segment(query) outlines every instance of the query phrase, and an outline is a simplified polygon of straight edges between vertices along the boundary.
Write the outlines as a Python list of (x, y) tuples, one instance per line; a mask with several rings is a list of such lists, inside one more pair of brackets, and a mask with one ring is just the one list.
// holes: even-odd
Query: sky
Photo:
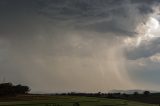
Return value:
[(11, 82), (15, 84), (22, 84), (30, 86), (32, 92), (52, 93), (57, 92), (107, 92), (114, 89), (121, 90), (137, 89), (148, 90), (153, 90), (160, 91), (160, 25), (160, 0), (22, 0), (0, 0), (0, 78), (0, 82)]

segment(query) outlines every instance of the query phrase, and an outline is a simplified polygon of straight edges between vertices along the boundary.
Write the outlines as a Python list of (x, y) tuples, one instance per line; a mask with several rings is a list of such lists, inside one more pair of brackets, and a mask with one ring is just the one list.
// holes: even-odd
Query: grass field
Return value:
[(112, 99), (102, 98), (90, 97), (86, 97), (70, 96), (25, 96), (27, 97), (21, 96), (17, 96), (19, 97), (5, 98), (0, 98), (0, 106), (79, 106), (75, 104), (78, 103), (79, 105), (80, 106), (157, 106), (159, 105), (147, 104), (136, 102), (130, 101), (118, 99)]

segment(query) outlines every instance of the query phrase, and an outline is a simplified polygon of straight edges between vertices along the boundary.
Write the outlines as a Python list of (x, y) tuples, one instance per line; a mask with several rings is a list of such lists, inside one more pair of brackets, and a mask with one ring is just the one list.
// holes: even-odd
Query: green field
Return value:
[[(1, 99), (0, 106), (78, 106), (73, 104), (78, 103), (79, 105), (80, 106), (157, 106), (159, 105), (147, 104), (136, 102), (130, 101), (118, 99), (112, 99), (102, 98), (90, 97), (86, 97), (70, 96), (49, 96), (45, 97), (36, 96), (32, 97), (20, 97), (13, 99), (15, 100), (10, 100), (13, 98), (8, 98), (8, 100), (3, 98)], [(7, 101), (2, 101), (5, 100)]]

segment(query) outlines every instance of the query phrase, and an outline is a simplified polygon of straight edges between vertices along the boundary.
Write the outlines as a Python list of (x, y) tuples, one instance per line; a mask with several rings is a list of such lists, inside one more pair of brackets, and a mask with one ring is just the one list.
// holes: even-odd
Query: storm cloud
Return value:
[[(33, 92), (59, 92), (76, 91), (93, 92), (102, 91), (104, 92), (118, 87), (121, 89), (131, 89), (137, 87), (135, 83), (131, 80), (126, 67), (126, 60), (135, 61), (143, 57), (149, 57), (159, 52), (159, 39), (157, 39), (152, 42), (146, 43), (142, 43), (139, 47), (135, 48), (128, 47), (124, 48), (124, 39), (129, 38), (133, 39), (137, 37), (139, 33), (137, 30), (138, 26), (147, 22), (149, 18), (155, 11), (154, 7), (159, 4), (159, 0), (84, 0), (22, 0), (1, 0), (0, 3), (0, 58), (0, 67), (1, 79), (5, 79), (7, 81), (12, 81), (15, 83), (22, 83), (30, 85)], [(114, 83), (110, 83), (111, 79)]]

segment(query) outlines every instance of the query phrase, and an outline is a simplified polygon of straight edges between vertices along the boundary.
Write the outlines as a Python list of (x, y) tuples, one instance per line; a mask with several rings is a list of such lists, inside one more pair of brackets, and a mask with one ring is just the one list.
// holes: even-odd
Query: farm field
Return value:
[(21, 96), (6, 98), (0, 98), (0, 106), (159, 106), (157, 105), (151, 104), (147, 104), (143, 103), (130, 101), (126, 100), (116, 99), (109, 99), (105, 98), (91, 97), (73, 96), (49, 96), (32, 95), (28, 96)]

